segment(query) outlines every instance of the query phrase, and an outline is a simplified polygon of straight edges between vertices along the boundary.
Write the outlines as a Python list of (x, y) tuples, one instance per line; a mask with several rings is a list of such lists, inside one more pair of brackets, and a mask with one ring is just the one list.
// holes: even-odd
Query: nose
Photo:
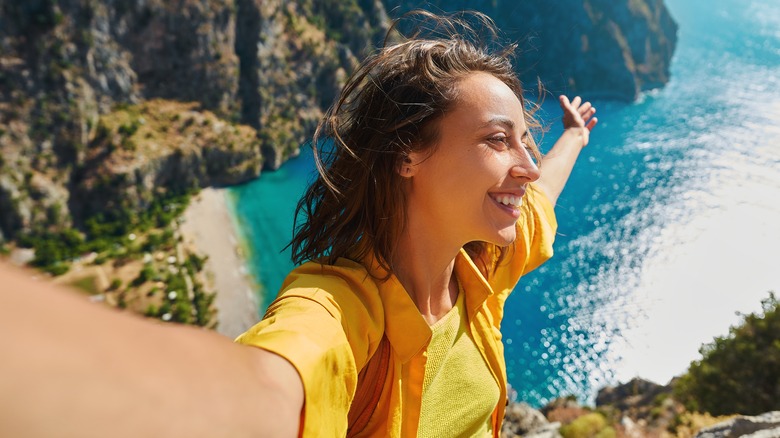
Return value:
[(523, 179), (527, 182), (532, 182), (538, 180), (540, 176), (540, 170), (534, 159), (531, 155), (529, 151), (523, 148), (520, 153), (510, 171), (510, 176), (514, 178)]

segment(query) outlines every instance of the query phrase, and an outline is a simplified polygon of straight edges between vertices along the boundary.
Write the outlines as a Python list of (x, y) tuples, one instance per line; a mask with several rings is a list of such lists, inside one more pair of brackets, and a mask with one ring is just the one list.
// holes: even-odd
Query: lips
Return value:
[(490, 197), (497, 201), (498, 203), (515, 208), (519, 208), (522, 204), (522, 199), (526, 192), (524, 188), (519, 189), (505, 192), (497, 192), (489, 193)]
[(525, 190), (498, 193), (491, 193), (490, 196), (499, 206), (515, 217), (518, 217), (520, 213), (520, 208), (523, 202), (523, 195), (525, 194)]
[(522, 205), (522, 197), (511, 195), (499, 195), (494, 198), (500, 203), (507, 206), (518, 208)]

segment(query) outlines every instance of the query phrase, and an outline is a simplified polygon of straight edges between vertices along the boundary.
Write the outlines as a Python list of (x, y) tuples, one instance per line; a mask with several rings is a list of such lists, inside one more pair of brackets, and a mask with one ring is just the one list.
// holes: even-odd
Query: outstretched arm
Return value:
[(559, 100), (563, 113), (563, 119), (564, 131), (553, 147), (543, 158), (540, 166), (541, 176), (536, 184), (554, 204), (562, 191), (566, 183), (581, 150), (588, 144), (590, 131), (597, 125), (598, 119), (594, 116), (596, 109), (588, 102), (583, 103), (579, 95), (570, 102), (567, 96), (560, 96)]
[(192, 327), (158, 323), (93, 304), (69, 291), (32, 278), (32, 273), (0, 263), (0, 429), (0, 436), (46, 437), (57, 436), (102, 437), (174, 436), (201, 437), (297, 436), (303, 399), (303, 387), (295, 368), (281, 357), (257, 348), (238, 345), (217, 334)]

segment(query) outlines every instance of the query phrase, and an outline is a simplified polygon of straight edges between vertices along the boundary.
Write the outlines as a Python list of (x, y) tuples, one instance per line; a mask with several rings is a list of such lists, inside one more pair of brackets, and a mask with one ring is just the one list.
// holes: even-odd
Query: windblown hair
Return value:
[[(388, 33), (383, 47), (360, 64), (345, 85), (335, 104), (327, 111), (314, 134), (312, 146), (319, 176), (308, 188), (296, 208), (296, 225), (290, 245), (296, 265), (312, 259), (332, 263), (341, 256), (358, 261), (371, 254), (390, 274), (397, 240), (405, 225), (406, 211), (404, 180), (399, 173), (399, 168), (412, 152), (433, 153), (438, 137), (438, 122), (458, 99), (458, 82), (473, 72), (486, 72), (504, 82), (516, 95), (523, 105), (527, 125), (538, 127), (522, 95), (522, 87), (509, 60), (517, 45), (500, 46), (494, 22), (482, 13), (471, 12), (442, 16), (423, 11), (415, 11), (394, 22)], [(487, 275), (492, 261), (484, 260), (488, 243), (471, 241), (465, 248)], [(388, 44), (389, 39), (397, 36), (400, 21), (411, 18), (420, 24), (417, 32), (399, 42)], [(539, 154), (535, 144), (530, 144), (538, 161)], [(503, 257), (504, 247), (497, 252)]]

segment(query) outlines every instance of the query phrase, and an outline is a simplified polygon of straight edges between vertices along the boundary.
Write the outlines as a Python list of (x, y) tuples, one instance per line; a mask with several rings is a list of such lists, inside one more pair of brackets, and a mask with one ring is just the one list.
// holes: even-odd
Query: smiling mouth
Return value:
[(498, 195), (492, 195), (491, 197), (500, 204), (510, 208), (514, 210), (518, 210), (521, 206), (523, 201), (523, 196), (508, 195), (504, 194)]

